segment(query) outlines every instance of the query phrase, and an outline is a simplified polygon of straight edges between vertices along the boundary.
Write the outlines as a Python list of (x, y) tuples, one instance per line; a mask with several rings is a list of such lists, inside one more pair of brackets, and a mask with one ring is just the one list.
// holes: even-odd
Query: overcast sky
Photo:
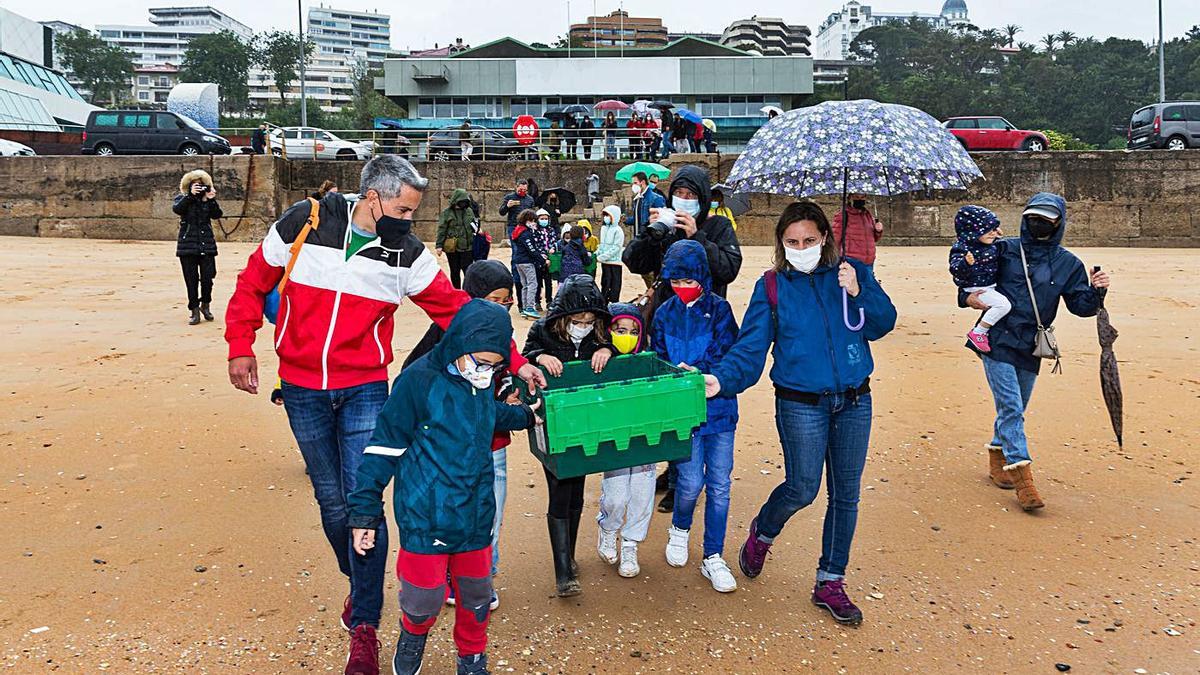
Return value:
[[(445, 43), (459, 36), (474, 46), (506, 35), (526, 41), (549, 42), (566, 31), (569, 4), (571, 22), (581, 22), (596, 9), (603, 16), (619, 6), (612, 0), (474, 0), (338, 0), (327, 5), (356, 10), (376, 10), (392, 15), (392, 45), (399, 49), (417, 49)], [(984, 28), (1014, 23), (1026, 29), (1017, 39), (1036, 43), (1041, 35), (1068, 30), (1080, 36), (1108, 37), (1113, 35), (1150, 41), (1157, 33), (1156, 0), (967, 0), (972, 22)], [(146, 24), (148, 6), (212, 5), (257, 30), (296, 29), (296, 4), (285, 0), (259, 0), (249, 3), (228, 0), (194, 1), (182, 0), (103, 2), (92, 0), (2, 0), (3, 7), (34, 20), (62, 20), (92, 28), (99, 23)], [(751, 15), (780, 16), (791, 23), (807, 24), (814, 32), (828, 14), (840, 8), (843, 0), (751, 0), (745, 3), (720, 0), (625, 0), (624, 7), (633, 16), (661, 16), (670, 31), (720, 32), (731, 21)], [(1164, 26), (1168, 40), (1200, 22), (1200, 3), (1195, 0), (1164, 0)], [(943, 0), (881, 0), (868, 3), (877, 11), (938, 13)]]

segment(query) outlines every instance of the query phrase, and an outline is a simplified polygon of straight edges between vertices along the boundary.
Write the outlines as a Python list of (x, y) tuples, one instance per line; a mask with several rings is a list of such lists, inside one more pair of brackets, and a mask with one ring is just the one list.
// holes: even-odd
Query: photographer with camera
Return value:
[[(670, 186), (665, 207), (648, 209), (648, 224), (642, 228), (624, 250), (622, 260), (632, 273), (660, 277), (665, 252), (673, 243), (685, 239), (696, 241), (704, 247), (712, 277), (712, 292), (724, 298), (729, 284), (736, 278), (742, 263), (742, 255), (736, 234), (729, 220), (722, 216), (710, 215), (711, 188), (707, 171), (703, 167), (689, 165), (681, 168), (675, 176)], [(660, 280), (655, 285), (653, 304), (656, 308), (673, 295), (672, 287)], [(640, 186), (646, 194), (646, 184)]]
[(174, 199), (173, 210), (180, 218), (176, 255), (180, 260), (188, 295), (189, 325), (199, 325), (202, 314), (205, 321), (214, 321), (210, 308), (212, 287), (216, 272), (217, 247), (211, 221), (221, 218), (223, 213), (217, 199), (211, 176), (203, 170), (194, 170), (184, 175), (179, 184), (180, 194)]

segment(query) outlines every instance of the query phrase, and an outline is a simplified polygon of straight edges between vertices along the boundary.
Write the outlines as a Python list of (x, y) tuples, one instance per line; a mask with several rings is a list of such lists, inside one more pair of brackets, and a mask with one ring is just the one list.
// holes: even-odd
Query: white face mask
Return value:
[(590, 325), (584, 326), (579, 326), (573, 323), (568, 326), (568, 335), (575, 341), (581, 341), (593, 331), (594, 326)]
[(641, 187), (638, 183), (633, 183), (630, 188), (633, 195), (636, 196), (641, 193)]
[(611, 217), (607, 215), (603, 217), (603, 223), (606, 225), (611, 225), (612, 221)]
[(482, 390), (489, 389), (492, 385), (492, 381), (494, 373), (492, 369), (481, 371), (471, 358), (467, 358), (464, 364), (456, 366), (461, 376), (477, 389)]
[(676, 196), (672, 198), (672, 205), (676, 211), (680, 211), (688, 214), (694, 218), (699, 214), (701, 209), (699, 200), (691, 199), (686, 199)]
[(800, 272), (808, 274), (815, 270), (820, 261), (824, 245), (822, 243), (803, 249), (796, 249), (785, 246), (785, 254), (787, 262), (795, 269)]

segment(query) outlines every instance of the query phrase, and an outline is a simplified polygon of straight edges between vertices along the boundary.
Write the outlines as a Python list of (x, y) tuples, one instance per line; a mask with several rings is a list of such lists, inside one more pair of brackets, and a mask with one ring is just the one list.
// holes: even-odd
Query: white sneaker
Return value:
[(618, 532), (608, 532), (603, 529), (598, 527), (598, 541), (597, 550), (600, 558), (609, 564), (615, 564), (618, 560), (617, 542)]
[(623, 542), (620, 555), (620, 564), (618, 570), (619, 575), (624, 578), (633, 578), (639, 575), (640, 569), (637, 557), (637, 553), (638, 547), (637, 542)]
[(669, 565), (675, 567), (682, 567), (687, 564), (688, 556), (688, 549), (689, 531), (676, 528), (672, 524), (669, 528), (668, 534), (669, 538), (666, 547), (666, 559)]
[(714, 554), (702, 560), (701, 569), (702, 575), (711, 581), (714, 590), (724, 593), (734, 592), (737, 588), (737, 583), (728, 566), (719, 554)]

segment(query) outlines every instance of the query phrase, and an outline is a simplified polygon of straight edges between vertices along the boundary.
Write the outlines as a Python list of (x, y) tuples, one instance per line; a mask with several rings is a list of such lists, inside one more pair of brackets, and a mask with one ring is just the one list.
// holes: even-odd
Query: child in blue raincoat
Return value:
[[(736, 581), (722, 557), (727, 523), (738, 411), (736, 397), (724, 396), (708, 400), (708, 421), (694, 433), (691, 460), (679, 463), (673, 514), (666, 551), (667, 563), (675, 567), (687, 565), (688, 541), (695, 508), (701, 489), (706, 492), (702, 573), (719, 593), (736, 591)], [(701, 244), (693, 240), (681, 240), (669, 246), (663, 260), (662, 277), (669, 282), (675, 294), (657, 309), (652, 322), (651, 345), (661, 358), (673, 364), (684, 365), (707, 374), (718, 364), (737, 340), (738, 327), (729, 302), (712, 292), (712, 281), (707, 253)]]

